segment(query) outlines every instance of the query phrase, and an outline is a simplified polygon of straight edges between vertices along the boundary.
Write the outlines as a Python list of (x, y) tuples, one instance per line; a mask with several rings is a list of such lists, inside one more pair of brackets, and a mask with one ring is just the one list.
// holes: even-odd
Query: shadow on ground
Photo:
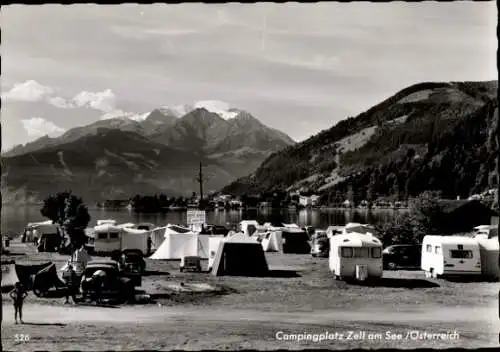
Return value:
[(396, 278), (382, 278), (374, 282), (367, 281), (359, 283), (359, 285), (374, 287), (379, 287), (402, 288), (406, 288), (410, 289), (419, 288), (426, 288), (441, 287), (437, 282), (430, 281), (423, 279), (418, 279)]
[(150, 270), (146, 270), (143, 275), (144, 276), (165, 276), (170, 275), (170, 273), (166, 271)]
[(268, 275), (266, 275), (266, 277), (277, 278), (289, 278), (298, 277), (302, 276), (296, 271), (294, 270), (269, 270)]
[(499, 282), (499, 280), (495, 278), (487, 278), (479, 276), (475, 277), (471, 276), (472, 277), (468, 277), (464, 276), (465, 277), (445, 277), (439, 278), (450, 282), (459, 283), (482, 283), (495, 282)]
[(44, 323), (28, 322), (24, 322), (23, 325), (41, 326), (65, 326), (68, 324), (60, 323)]

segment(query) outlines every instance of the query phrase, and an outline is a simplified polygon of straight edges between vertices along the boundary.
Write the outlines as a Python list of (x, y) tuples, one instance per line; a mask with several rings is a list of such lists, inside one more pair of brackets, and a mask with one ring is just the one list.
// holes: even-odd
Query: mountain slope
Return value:
[[(161, 192), (171, 195), (187, 195), (199, 189), (195, 179), (200, 160), (207, 166), (207, 171), (214, 170), (219, 172), (220, 167), (216, 162), (194, 156), (192, 153), (178, 150), (156, 143), (136, 133), (110, 129), (100, 130), (97, 134), (85, 136), (75, 141), (17, 156), (2, 158), (2, 172), (3, 196), (23, 190), (25, 194), (34, 198), (42, 199), (49, 193), (66, 189), (71, 189), (88, 200), (100, 200), (110, 198), (127, 198), (137, 193), (146, 194)], [(214, 189), (233, 179), (232, 175), (222, 176), (208, 181), (206, 187)]]
[(233, 109), (238, 115), (231, 119), (226, 120), (219, 115), (202, 108), (197, 108), (177, 120), (172, 127), (151, 135), (152, 140), (180, 149), (193, 151), (209, 155), (214, 154), (219, 154), (234, 151), (240, 151), (245, 148), (255, 151), (273, 152), (285, 147), (294, 143), (292, 139), (283, 133), (264, 125), (249, 113)]
[(252, 192), (269, 192), (275, 190), (305, 190), (344, 197), (352, 190), (355, 199), (373, 198), (379, 196), (390, 196), (403, 197), (417, 194), (426, 189), (439, 190), (446, 197), (467, 196), (472, 192), (498, 184), (498, 179), (494, 172), (495, 158), (498, 148), (494, 139), (495, 117), (498, 112), (498, 81), (486, 82), (421, 83), (407, 88), (354, 118), (349, 118), (303, 142), (277, 152), (265, 160), (256, 172), (225, 187), (222, 191), (237, 194)]
[(129, 131), (144, 134), (143, 128), (139, 122), (123, 117), (125, 118), (115, 118), (97, 121), (88, 125), (76, 127), (69, 130), (59, 137), (53, 138), (46, 136), (40, 138), (23, 146), (24, 145), (19, 145), (4, 153), (3, 156), (10, 157), (27, 153), (50, 147), (72, 142), (89, 135), (96, 135), (101, 129), (115, 129), (123, 131)]

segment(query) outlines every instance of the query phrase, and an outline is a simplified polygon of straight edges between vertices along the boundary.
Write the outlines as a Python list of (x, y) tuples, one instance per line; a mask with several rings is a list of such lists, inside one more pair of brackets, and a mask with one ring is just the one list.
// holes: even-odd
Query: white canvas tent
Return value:
[(500, 246), (498, 240), (498, 236), (493, 238), (486, 239), (482, 238), (477, 238), (479, 245), (481, 260), (481, 268), (482, 274), (485, 278), (494, 280), (498, 281), (500, 278), (500, 270), (498, 261), (499, 255), (499, 250)]
[(108, 224), (115, 225), (116, 225), (116, 220), (112, 219), (104, 219), (102, 220), (97, 220), (97, 226), (102, 225)]
[(122, 229), (121, 236), (121, 250), (132, 249), (138, 249), (142, 251), (142, 253), (147, 254), (147, 248), (148, 238), (151, 234), (151, 231), (134, 229), (133, 228), (126, 227)]
[(204, 259), (208, 259), (209, 238), (210, 236), (196, 233), (189, 230), (183, 233), (177, 231), (184, 231), (184, 228), (176, 225), (168, 225), (164, 231), (164, 239), (162, 243), (150, 257), (152, 259), (162, 260), (175, 259), (180, 259), (185, 256), (198, 256)]
[(84, 247), (82, 247), (74, 252), (72, 256), (68, 262), (60, 269), (61, 272), (65, 271), (70, 263), (73, 267), (73, 268), (78, 275), (82, 273), (83, 273), (88, 262), (92, 260), (92, 258)]
[(344, 227), (342, 231), (344, 234), (353, 233), (364, 234), (368, 234), (375, 235), (376, 231), (374, 227), (370, 225), (357, 223), (347, 223)]
[(15, 283), (19, 281), (15, 267), (15, 263), (11, 263), (13, 264), (2, 264), (1, 267), (2, 276), (1, 281), (1, 287), (4, 288), (8, 287), (8, 288), (12, 287), (16, 284)]
[(282, 232), (280, 231), (270, 231), (266, 233), (262, 239), (261, 243), (264, 251), (267, 252), (283, 252), (283, 245)]
[[(220, 243), (227, 237), (221, 236), (210, 236), (208, 242), (209, 253), (208, 262), (208, 268), (209, 270), (212, 268)], [(235, 235), (234, 231), (233, 234), (228, 235), (229, 237)]]

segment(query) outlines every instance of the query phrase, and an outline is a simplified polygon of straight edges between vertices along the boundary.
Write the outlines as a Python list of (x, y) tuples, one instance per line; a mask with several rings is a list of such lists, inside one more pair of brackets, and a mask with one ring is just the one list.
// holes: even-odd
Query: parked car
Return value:
[(122, 275), (118, 262), (111, 260), (95, 260), (87, 263), (82, 279), (80, 288), (83, 299), (95, 297), (96, 292), (92, 279), (93, 275), (96, 271), (101, 270), (106, 274), (101, 293), (103, 297), (119, 297), (127, 301), (133, 301), (135, 292), (134, 284), (130, 278)]
[(122, 270), (126, 270), (132, 272), (137, 272), (142, 275), (145, 273), (146, 265), (145, 261), (143, 257), (142, 251), (138, 249), (128, 249), (123, 251), (120, 259), (120, 263)]
[(383, 266), (384, 270), (412, 269), (416, 269), (420, 268), (421, 260), (421, 245), (412, 245), (402, 244), (400, 245), (392, 245), (385, 248), (382, 253), (383, 259)]
[(185, 256), (181, 258), (180, 269), (181, 272), (186, 271), (197, 272), (201, 272), (201, 258), (198, 256)]
[(315, 230), (315, 232), (311, 238), (311, 255), (314, 257), (328, 257), (330, 249), (329, 239), (327, 235), (326, 231), (320, 230)]
[(217, 235), (222, 235), (227, 236), (229, 229), (224, 226), (220, 225), (206, 225), (202, 233), (204, 234)]

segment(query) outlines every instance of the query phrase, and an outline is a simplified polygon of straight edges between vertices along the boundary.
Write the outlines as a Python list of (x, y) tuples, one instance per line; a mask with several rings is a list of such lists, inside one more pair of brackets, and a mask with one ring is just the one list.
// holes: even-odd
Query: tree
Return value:
[(425, 192), (412, 202), (409, 213), (397, 214), (393, 219), (377, 226), (377, 228), (382, 238), (384, 245), (401, 244), (417, 244), (422, 242), (424, 235), (438, 235), (444, 232), (443, 211), (439, 201), (439, 193), (435, 192)]
[(41, 215), (51, 220), (62, 227), (70, 238), (71, 244), (74, 248), (77, 248), (85, 243), (85, 229), (90, 221), (90, 216), (87, 208), (83, 202), (82, 198), (73, 195), (71, 191), (65, 191), (51, 195), (44, 200), (44, 205), (40, 211)]

